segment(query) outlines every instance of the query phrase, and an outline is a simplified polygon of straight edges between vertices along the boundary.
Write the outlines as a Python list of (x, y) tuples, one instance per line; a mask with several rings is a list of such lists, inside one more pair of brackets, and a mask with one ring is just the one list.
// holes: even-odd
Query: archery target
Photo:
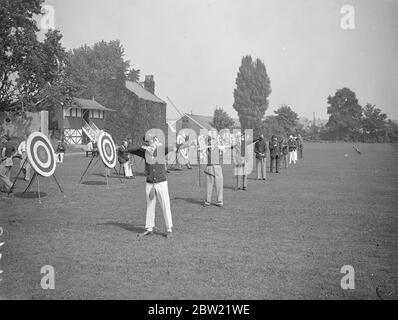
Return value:
[(198, 136), (198, 143), (200, 150), (200, 160), (203, 161), (206, 159), (207, 154), (207, 150), (206, 145), (207, 145), (206, 140), (206, 136), (202, 135)]
[(241, 135), (240, 132), (233, 132), (230, 137), (231, 138), (231, 142), (232, 146), (235, 146), (240, 143), (240, 139)]
[(109, 134), (105, 132), (101, 132), (101, 133), (98, 138), (98, 149), (101, 159), (105, 165), (107, 167), (111, 169), (115, 167), (117, 159), (116, 148), (112, 138)]
[(31, 165), (36, 172), (40, 175), (46, 177), (52, 176), (54, 173), (56, 168), (55, 153), (50, 141), (45, 135), (39, 132), (34, 132), (28, 137), (27, 144), (27, 153), (28, 159)]
[(231, 134), (229, 130), (223, 130), (219, 136), (219, 146), (223, 147), (223, 148), (227, 149), (231, 148), (232, 144), (231, 140)]
[[(184, 159), (188, 159), (188, 148), (183, 148), (185, 149), (179, 149), (179, 152)], [(185, 143), (185, 139), (182, 135), (178, 135), (177, 138), (177, 144), (179, 144), (180, 145)]]

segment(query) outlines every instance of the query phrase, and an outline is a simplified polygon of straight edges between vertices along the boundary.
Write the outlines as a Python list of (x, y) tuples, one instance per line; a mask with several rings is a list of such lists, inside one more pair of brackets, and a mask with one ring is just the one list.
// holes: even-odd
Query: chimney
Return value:
[(148, 91), (153, 94), (155, 93), (155, 87), (154, 76), (152, 75), (146, 75), (145, 78), (144, 84), (144, 88)]

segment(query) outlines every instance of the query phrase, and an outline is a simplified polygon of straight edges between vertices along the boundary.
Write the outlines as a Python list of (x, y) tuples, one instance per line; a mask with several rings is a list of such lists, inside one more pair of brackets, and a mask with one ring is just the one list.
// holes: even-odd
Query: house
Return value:
[(90, 127), (96, 130), (106, 130), (106, 118), (109, 113), (113, 111), (113, 110), (103, 106), (93, 99), (88, 99), (74, 98), (73, 101), (72, 106), (59, 108), (51, 111), (49, 115), (49, 130), (53, 135), (58, 136), (63, 135), (66, 143), (71, 144), (87, 144), (91, 140), (90, 133), (86, 128)]
[(178, 119), (176, 120), (174, 124), (172, 124), (173, 127), (177, 133), (182, 129), (187, 128), (194, 130), (196, 132), (197, 136), (199, 136), (201, 130), (205, 130), (209, 131), (211, 130), (215, 130), (215, 129), (212, 124), (214, 118), (210, 116), (206, 116), (190, 114), (185, 113), (185, 114)]
[(123, 96), (123, 104), (113, 106), (116, 112), (112, 113), (107, 119), (107, 126), (114, 139), (119, 141), (126, 139), (132, 139), (134, 144), (138, 144), (142, 142), (142, 138), (149, 129), (159, 129), (163, 131), (167, 140), (167, 134), (166, 111), (167, 103), (155, 95), (155, 83), (153, 75), (147, 75), (143, 83), (128, 81), (125, 82), (125, 87), (121, 93)]

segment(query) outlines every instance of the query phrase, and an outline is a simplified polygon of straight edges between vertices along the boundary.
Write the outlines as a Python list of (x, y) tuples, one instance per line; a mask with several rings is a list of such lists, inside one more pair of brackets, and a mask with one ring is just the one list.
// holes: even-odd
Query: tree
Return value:
[(42, 15), (41, 7), (44, 0), (34, 0), (30, 1), (18, 0), (2, 0), (0, 8), (0, 50), (0, 111), (11, 111), (20, 114), (27, 110), (33, 110), (50, 108), (54, 105), (49, 103), (49, 99), (58, 103), (66, 103), (71, 97), (76, 88), (69, 79), (66, 79), (65, 70), (67, 55), (60, 43), (62, 36), (58, 30), (51, 30), (47, 32), (43, 41), (38, 41), (37, 34), (39, 30), (34, 19), (34, 15)]
[(327, 97), (328, 105), (327, 112), (330, 116), (326, 126), (328, 130), (330, 138), (340, 140), (355, 139), (358, 137), (361, 127), (362, 108), (359, 104), (354, 92), (347, 88), (343, 88), (336, 91), (336, 95)]
[(226, 112), (221, 108), (217, 108), (214, 110), (213, 121), (212, 125), (219, 131), (226, 128), (229, 129), (233, 129), (234, 125), (234, 120), (229, 116), (227, 112)]
[(363, 109), (362, 126), (366, 141), (377, 141), (380, 136), (385, 136), (386, 132), (385, 133), (386, 126), (387, 114), (382, 113), (381, 109), (378, 108), (374, 105), (367, 103)]
[(298, 122), (299, 118), (297, 113), (292, 110), (290, 106), (284, 105), (280, 105), (282, 106), (273, 112), (276, 114), (276, 119), (281, 127), (283, 127), (286, 134), (295, 134), (298, 129)]
[(132, 77), (134, 72), (130, 72), (129, 67), (130, 63), (124, 59), (124, 49), (118, 40), (108, 42), (102, 41), (97, 43), (92, 47), (84, 45), (69, 52), (69, 57), (67, 69), (68, 74), (72, 77), (74, 81), (83, 87), (82, 91), (78, 94), (82, 97), (91, 99), (93, 97), (100, 100), (112, 92), (123, 87), (127, 76)]
[(107, 130), (112, 134), (115, 139), (125, 139), (128, 137), (139, 137), (141, 141), (143, 135), (152, 124), (138, 114), (138, 105), (133, 105), (131, 95), (125, 87), (125, 80), (135, 81), (139, 79), (139, 70), (130, 68), (130, 62), (124, 58), (124, 49), (119, 40), (113, 40), (108, 42), (104, 41), (100, 41), (92, 46), (84, 45), (69, 52), (67, 72), (72, 78), (74, 82), (79, 84), (83, 88), (78, 94), (79, 97), (89, 99), (93, 98), (101, 104), (116, 111), (108, 113), (106, 118)]
[(267, 140), (270, 140), (273, 135), (275, 135), (280, 137), (284, 137), (288, 136), (284, 128), (280, 123), (277, 118), (277, 116), (271, 115), (272, 116), (267, 116), (263, 122), (262, 123), (262, 132)]
[(127, 76), (127, 80), (134, 82), (138, 82), (140, 78), (140, 70), (136, 70), (132, 68), (128, 73)]
[(264, 63), (259, 59), (253, 61), (251, 56), (244, 56), (236, 78), (236, 87), (234, 91), (234, 102), (233, 107), (238, 113), (242, 129), (253, 129), (255, 137), (260, 133), (262, 126), (262, 120), (268, 107), (268, 98), (271, 92), (270, 81)]
[(389, 119), (386, 123), (386, 137), (387, 142), (391, 142), (396, 143), (398, 142), (398, 125), (391, 120)]

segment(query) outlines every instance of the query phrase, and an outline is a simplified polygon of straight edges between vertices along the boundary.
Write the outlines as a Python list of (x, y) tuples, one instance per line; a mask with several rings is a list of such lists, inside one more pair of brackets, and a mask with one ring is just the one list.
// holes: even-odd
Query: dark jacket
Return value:
[(9, 158), (13, 156), (16, 151), (16, 147), (15, 143), (14, 143), (10, 141), (3, 143), (0, 147), (0, 158), (1, 158), (4, 149), (4, 158)]
[(265, 140), (263, 138), (262, 140), (258, 140), (255, 144), (255, 148), (254, 151), (256, 155), (256, 159), (262, 160), (260, 159), (266, 158), (267, 150), (267, 145)]
[(288, 145), (286, 140), (284, 140), (282, 141), (280, 146), (282, 155), (288, 155), (289, 152)]
[(275, 158), (280, 156), (280, 146), (278, 142), (278, 141), (271, 140), (269, 143), (269, 147), (270, 153), (271, 158)]
[(297, 143), (295, 139), (293, 138), (289, 138), (288, 143), (289, 148), (289, 152), (295, 151), (297, 147)]
[(122, 145), (118, 149), (118, 159), (119, 163), (123, 164), (127, 162), (129, 159), (129, 153), (126, 147)]
[[(129, 147), (128, 150), (129, 153), (139, 156), (145, 160), (145, 165), (146, 183), (158, 183), (163, 182), (167, 180), (167, 171), (165, 163), (148, 163), (145, 155), (147, 151), (141, 147)], [(171, 150), (167, 147), (160, 146), (156, 149), (154, 155), (155, 156), (164, 150), (164, 155), (167, 155)]]
[(65, 153), (66, 149), (66, 147), (64, 143), (63, 142), (59, 142), (61, 143), (58, 143), (56, 150), (56, 153)]

